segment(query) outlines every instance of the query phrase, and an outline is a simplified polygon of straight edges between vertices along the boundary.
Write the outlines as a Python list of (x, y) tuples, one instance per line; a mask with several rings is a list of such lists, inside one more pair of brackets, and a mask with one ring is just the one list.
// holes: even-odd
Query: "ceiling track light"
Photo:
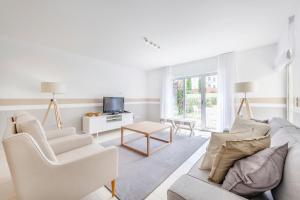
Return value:
[(144, 40), (146, 44), (147, 44), (154, 48), (158, 49), (162, 48), (156, 43), (155, 43), (147, 38), (148, 37), (143, 37)]

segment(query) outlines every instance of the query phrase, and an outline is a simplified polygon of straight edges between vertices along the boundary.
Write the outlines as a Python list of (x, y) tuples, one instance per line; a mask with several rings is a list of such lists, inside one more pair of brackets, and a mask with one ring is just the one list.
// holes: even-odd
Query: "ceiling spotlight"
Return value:
[(147, 38), (148, 37), (143, 37), (144, 40), (146, 44), (147, 44), (154, 48), (159, 49), (160, 49), (160, 46), (156, 43), (155, 43)]

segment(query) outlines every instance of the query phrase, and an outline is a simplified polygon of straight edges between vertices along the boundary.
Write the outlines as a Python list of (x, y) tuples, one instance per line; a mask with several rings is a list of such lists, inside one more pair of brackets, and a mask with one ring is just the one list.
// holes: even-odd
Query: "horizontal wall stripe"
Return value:
[[(249, 103), (262, 104), (286, 104), (286, 98), (284, 97), (267, 97), (265, 98), (248, 98)], [(241, 99), (237, 99), (236, 102), (241, 101)]]
[[(48, 105), (50, 99), (0, 99), (0, 106), (5, 106), (24, 105)], [(73, 99), (69, 98), (71, 99), (57, 99), (57, 100), (60, 105), (65, 104), (93, 104), (102, 103), (103, 101), (101, 98), (97, 99)], [(125, 103), (129, 103), (148, 102), (158, 102), (159, 104), (159, 98), (125, 98)]]
[[(12, 105), (10, 106), (0, 106), (0, 111), (6, 111), (23, 110), (32, 110), (47, 109), (48, 107), (48, 105)], [(92, 103), (88, 104), (59, 104), (59, 108), (63, 109), (66, 108), (74, 108), (91, 107), (98, 107), (102, 106), (102, 103)]]
[[(46, 105), (49, 103), (49, 99), (0, 99), (0, 106), (21, 105)], [(285, 104), (286, 102), (286, 98), (282, 97), (276, 97), (274, 98), (248, 98), (249, 102), (252, 103), (277, 104)], [(97, 99), (81, 99), (71, 98), (69, 99), (57, 99), (60, 105), (61, 104), (78, 104), (97, 103), (102, 103), (103, 101), (101, 98)], [(130, 102), (134, 103), (139, 102), (154, 102), (159, 103), (161, 99), (157, 98), (125, 98), (125, 103), (130, 103)], [(235, 100), (239, 101), (239, 98)]]
[[(49, 103), (49, 99), (0, 99), (0, 110), (20, 110), (41, 109), (46, 109)], [(57, 99), (59, 104), (60, 108), (69, 108), (88, 107), (103, 106), (103, 101), (101, 98), (97, 99), (79, 99), (71, 98), (69, 99)], [(266, 107), (264, 108), (286, 108), (286, 104), (285, 106), (286, 98), (278, 98), (249, 98), (250, 106), (260, 108)], [(160, 104), (160, 98), (125, 98), (125, 105), (146, 104)], [(237, 105), (239, 100), (240, 99), (236, 99)]]
[[(15, 105), (11, 106), (0, 106), (0, 111), (4, 111), (23, 110), (30, 110), (43, 109), (47, 109), (47, 106), (49, 105)], [(67, 108), (71, 108), (90, 107), (100, 107), (104, 105), (101, 103), (89, 103), (87, 104), (59, 104), (59, 107), (62, 109)], [(251, 107), (256, 108), (284, 108), (287, 106), (284, 104), (251, 104)], [(130, 105), (145, 104), (160, 105), (160, 103), (158, 102), (128, 102), (124, 104), (126, 105)], [(238, 107), (238, 105), (235, 106)]]
[(253, 103), (249, 105), (254, 108), (286, 108), (286, 104), (264, 104), (266, 103), (262, 104)]
[[(6, 111), (23, 110), (33, 110), (46, 109), (48, 108), (48, 104), (43, 104), (45, 105), (14, 105), (0, 106), (0, 111)], [(89, 103), (71, 104), (60, 104), (59, 102), (59, 108), (63, 109), (68, 108), (73, 108), (92, 107), (102, 107), (103, 105), (103, 103)], [(159, 105), (160, 104), (159, 102), (145, 101), (143, 102), (125, 102), (125, 105), (130, 105), (147, 104), (155, 104)]]

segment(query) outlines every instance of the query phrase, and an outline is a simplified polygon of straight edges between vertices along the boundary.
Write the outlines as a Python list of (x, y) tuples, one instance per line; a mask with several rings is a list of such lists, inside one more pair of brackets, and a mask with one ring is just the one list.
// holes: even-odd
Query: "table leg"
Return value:
[(170, 143), (172, 143), (173, 137), (172, 139), (173, 135), (173, 129), (174, 128), (170, 127)]
[(123, 139), (124, 135), (124, 130), (122, 126), (121, 129), (121, 145), (125, 144), (124, 143), (124, 137)]
[(147, 156), (150, 156), (150, 136), (148, 133), (147, 138)]
[(193, 128), (191, 124), (192, 123), (189, 124), (190, 130), (190, 138), (194, 133), (193, 132)]
[(175, 130), (175, 136), (179, 130), (179, 126), (176, 125)]

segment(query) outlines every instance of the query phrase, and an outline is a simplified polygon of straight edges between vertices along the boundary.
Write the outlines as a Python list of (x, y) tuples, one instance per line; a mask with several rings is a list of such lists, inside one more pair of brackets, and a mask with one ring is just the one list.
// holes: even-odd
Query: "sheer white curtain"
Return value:
[(223, 131), (225, 129), (230, 129), (234, 119), (235, 114), (234, 103), (234, 87), (236, 76), (236, 71), (235, 54), (233, 53), (227, 53), (218, 56), (218, 88), (219, 86), (218, 95), (219, 117), (218, 123), (218, 127), (217, 127), (219, 131)]
[(172, 71), (172, 67), (165, 67), (163, 69), (162, 86), (160, 104), (160, 112), (161, 118), (168, 118), (173, 116), (173, 98), (174, 100), (173, 93), (173, 82)]

